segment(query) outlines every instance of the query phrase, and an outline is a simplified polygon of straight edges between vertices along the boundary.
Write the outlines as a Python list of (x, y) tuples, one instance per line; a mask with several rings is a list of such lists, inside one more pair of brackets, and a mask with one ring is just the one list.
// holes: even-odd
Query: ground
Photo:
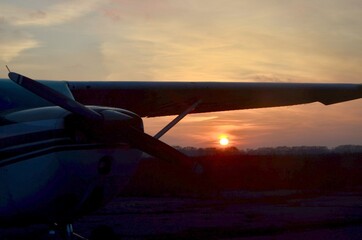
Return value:
[[(350, 188), (342, 191), (292, 190), (258, 191), (225, 191), (213, 196), (180, 198), (176, 197), (123, 197), (117, 198), (104, 208), (93, 214), (78, 220), (74, 225), (76, 232), (90, 238), (92, 230), (97, 229), (102, 232), (102, 226), (108, 226), (112, 228), (116, 237), (113, 239), (255, 239), (259, 240), (263, 239), (362, 239), (362, 188)], [(23, 239), (44, 239), (46, 226), (37, 225), (25, 228), (0, 229), (0, 239), (4, 240)]]

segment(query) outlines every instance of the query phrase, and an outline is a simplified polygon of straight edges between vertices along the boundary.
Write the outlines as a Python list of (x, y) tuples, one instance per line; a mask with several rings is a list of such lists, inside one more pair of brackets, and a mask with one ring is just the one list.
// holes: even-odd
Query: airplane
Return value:
[[(292, 83), (220, 82), (160, 82), (102, 81), (65, 81), (35, 80), (9, 70), (9, 79), (0, 79), (0, 226), (13, 226), (40, 223), (50, 224), (50, 235), (56, 231), (62, 232), (65, 239), (81, 238), (73, 232), (72, 222), (81, 217), (100, 208), (109, 202), (123, 189), (134, 173), (144, 152), (166, 161), (178, 164), (186, 170), (199, 174), (203, 171), (202, 166), (160, 140), (162, 136), (188, 114), (245, 109), (285, 106), (318, 102), (328, 105), (362, 98), (362, 84)], [(144, 132), (142, 118), (163, 116), (176, 115), (178, 116), (155, 135), (151, 136)]]

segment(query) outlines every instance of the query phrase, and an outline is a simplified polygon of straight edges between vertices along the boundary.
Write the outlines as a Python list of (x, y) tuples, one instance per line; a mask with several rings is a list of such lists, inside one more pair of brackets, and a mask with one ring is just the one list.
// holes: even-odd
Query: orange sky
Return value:
[[(8, 65), (14, 70), (34, 78), (45, 79), (90, 80), (163, 80), (228, 81), (307, 82), (362, 83), (362, 2), (357, 0), (303, 1), (270, 0), (266, 1), (214, 0), (175, 1), (171, 0), (84, 0), (24, 1), (16, 0), (0, 3), (0, 66)], [(162, 138), (165, 142), (175, 145), (204, 147), (217, 145), (219, 134), (229, 134), (230, 144), (241, 148), (265, 146), (294, 145), (321, 145), (334, 146), (342, 144), (362, 144), (362, 99), (326, 107), (319, 104), (302, 106), (203, 114), (189, 116)], [(145, 119), (146, 131), (155, 133), (170, 121), (172, 117)], [(0, 77), (6, 77), (5, 67), (0, 73)]]

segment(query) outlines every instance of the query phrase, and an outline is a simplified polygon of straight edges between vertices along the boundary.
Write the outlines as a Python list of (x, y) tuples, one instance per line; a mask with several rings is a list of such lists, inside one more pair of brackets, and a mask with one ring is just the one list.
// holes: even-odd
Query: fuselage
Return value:
[[(25, 90), (12, 85), (7, 93), (1, 95), (0, 103), (0, 224), (5, 225), (39, 223), (68, 223), (87, 212), (96, 210), (108, 202), (121, 191), (134, 172), (140, 160), (142, 152), (132, 148), (127, 143), (120, 141), (116, 143), (88, 138), (87, 133), (66, 127), (66, 119), (72, 116), (68, 111), (50, 104)], [(132, 114), (123, 109), (110, 109), (125, 114)], [(93, 107), (100, 112), (111, 108)], [(137, 127), (143, 129), (142, 120), (140, 120)]]

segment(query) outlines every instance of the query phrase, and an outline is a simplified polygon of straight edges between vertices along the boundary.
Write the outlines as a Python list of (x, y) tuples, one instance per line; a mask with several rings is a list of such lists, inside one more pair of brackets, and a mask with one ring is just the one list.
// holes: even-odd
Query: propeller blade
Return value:
[(166, 159), (171, 162), (174, 161), (182, 161), (188, 157), (175, 149), (159, 140), (158, 140), (147, 134), (131, 126), (130, 126), (125, 130), (127, 139), (131, 145), (157, 158)]
[(63, 95), (49, 87), (36, 81), (22, 75), (12, 72), (11, 71), (8, 75), (10, 79), (19, 85), (35, 94), (52, 103), (57, 106), (59, 106), (73, 113), (84, 117), (88, 119), (101, 121), (103, 119), (102, 115), (68, 97)]
[(159, 140), (133, 127), (129, 126), (129, 127), (125, 129), (125, 133), (128, 141), (129, 141), (130, 145), (143, 151), (144, 152), (162, 160), (173, 163), (176, 163), (183, 167), (184, 167), (196, 173), (200, 173), (203, 171), (202, 166), (174, 148)]

